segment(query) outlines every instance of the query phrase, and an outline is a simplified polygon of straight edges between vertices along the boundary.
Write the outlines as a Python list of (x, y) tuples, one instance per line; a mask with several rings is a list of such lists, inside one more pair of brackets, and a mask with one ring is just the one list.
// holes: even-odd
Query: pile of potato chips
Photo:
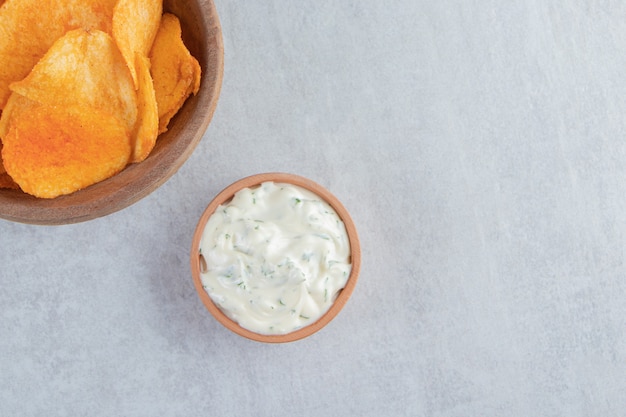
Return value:
[(0, 0), (0, 188), (18, 188), (37, 197), (50, 198), (71, 193), (108, 178), (124, 169), (128, 164), (141, 162), (150, 154), (160, 133), (166, 131), (169, 122), (190, 95), (199, 91), (201, 72), (198, 62), (183, 45), (180, 22), (176, 16), (163, 12), (162, 0)]

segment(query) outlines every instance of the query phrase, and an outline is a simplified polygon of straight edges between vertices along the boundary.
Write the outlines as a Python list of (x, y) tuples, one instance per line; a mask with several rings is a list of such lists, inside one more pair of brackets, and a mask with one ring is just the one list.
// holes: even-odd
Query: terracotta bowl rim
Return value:
[[(241, 336), (258, 342), (271, 343), (284, 343), (291, 342), (305, 338), (319, 331), (335, 318), (343, 308), (354, 291), (360, 271), (361, 261), (361, 248), (355, 225), (349, 213), (340, 201), (327, 189), (315, 182), (305, 177), (294, 174), (279, 172), (270, 172), (248, 176), (236, 181), (225, 188), (213, 198), (204, 211), (199, 220), (195, 229), (192, 241), (190, 257), (191, 275), (197, 292), (204, 306), (218, 322), (231, 331)], [(199, 248), (205, 225), (218, 206), (230, 200), (236, 192), (244, 188), (256, 186), (268, 181), (293, 184), (313, 192), (330, 204), (342, 220), (346, 228), (351, 250), (351, 271), (345, 286), (327, 312), (312, 324), (289, 333), (280, 335), (263, 335), (244, 328), (230, 318), (217, 307), (203, 287), (200, 276), (201, 267), (200, 263)]]

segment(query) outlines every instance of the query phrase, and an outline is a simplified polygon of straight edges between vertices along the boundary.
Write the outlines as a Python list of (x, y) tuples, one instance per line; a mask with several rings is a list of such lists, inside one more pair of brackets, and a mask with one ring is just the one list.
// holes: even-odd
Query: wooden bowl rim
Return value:
[[(196, 56), (204, 71), (210, 68), (212, 72), (203, 74), (199, 95), (190, 97), (181, 110), (188, 106), (195, 106), (189, 113), (187, 123), (182, 130), (171, 126), (170, 130), (185, 131), (185, 135), (176, 138), (170, 142), (167, 151), (159, 152), (159, 141), (154, 152), (144, 161), (138, 164), (131, 164), (115, 176), (71, 194), (51, 199), (40, 199), (24, 193), (20, 190), (0, 189), (0, 219), (21, 223), (37, 225), (62, 225), (82, 222), (106, 216), (126, 208), (152, 193), (174, 175), (190, 156), (204, 135), (216, 109), (222, 86), (224, 67), (224, 49), (221, 26), (216, 8), (213, 0), (198, 0), (197, 9), (203, 11), (195, 22), (201, 26), (201, 33), (197, 34), (197, 38), (206, 40), (207, 50), (202, 50), (203, 58)], [(168, 1), (164, 0), (164, 11), (169, 11), (165, 7)], [(185, 36), (185, 26), (182, 34)]]
[[(192, 278), (197, 292), (204, 305), (216, 320), (229, 330), (241, 336), (255, 341), (267, 343), (284, 343), (291, 342), (305, 338), (319, 331), (335, 318), (345, 305), (352, 294), (356, 285), (360, 271), (361, 259), (361, 248), (355, 225), (349, 213), (340, 201), (328, 190), (310, 179), (298, 175), (279, 172), (273, 172), (253, 175), (241, 179), (233, 183), (218, 193), (205, 209), (198, 222), (192, 240), (190, 262)], [(281, 335), (264, 335), (245, 329), (222, 312), (212, 300), (202, 285), (200, 274), (201, 270), (199, 252), (200, 243), (206, 223), (218, 207), (232, 198), (236, 192), (242, 189), (256, 186), (269, 181), (277, 183), (287, 183), (302, 187), (314, 193), (329, 203), (343, 221), (346, 229), (350, 245), (351, 271), (345, 286), (329, 310), (312, 324), (289, 333)]]

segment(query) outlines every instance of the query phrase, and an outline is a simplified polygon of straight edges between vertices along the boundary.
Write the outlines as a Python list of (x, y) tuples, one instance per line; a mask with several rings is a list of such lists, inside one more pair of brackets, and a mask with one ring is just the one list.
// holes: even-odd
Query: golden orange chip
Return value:
[(16, 93), (12, 93), (4, 109), (0, 115), (0, 188), (11, 189), (18, 189), (20, 188), (6, 171), (1, 156), (2, 146), (2, 139), (8, 132), (9, 126), (14, 118), (14, 116), (18, 114), (23, 110), (38, 104)]
[(133, 137), (133, 154), (131, 158), (131, 162), (141, 162), (147, 157), (154, 147), (158, 136), (158, 113), (155, 92), (152, 79), (150, 73), (150, 64), (149, 60), (146, 56), (136, 53), (136, 65), (138, 80), (137, 101), (138, 99), (138, 118), (136, 128)]
[(161, 19), (161, 23), (150, 52), (151, 70), (156, 96), (159, 118), (159, 133), (166, 131), (170, 120), (178, 111), (191, 94), (197, 94), (200, 85), (201, 69), (198, 62), (190, 53), (184, 44), (181, 35), (181, 28), (179, 19), (174, 14), (164, 13)]
[(43, 104), (70, 107), (80, 106), (93, 108), (102, 112), (113, 115), (122, 120), (129, 131), (133, 130), (137, 117), (137, 98), (132, 79), (122, 56), (110, 35), (98, 30), (86, 31), (82, 29), (76, 29), (68, 32), (54, 43), (43, 57), (33, 68), (26, 78), (9, 86), (11, 90), (29, 99)]
[(13, 82), (23, 79), (54, 42), (69, 30), (80, 28), (88, 30), (99, 29), (110, 33), (113, 10), (117, 0), (7, 0), (0, 9), (0, 77), (0, 110), (4, 107), (9, 95), (9, 85)]
[[(0, 158), (0, 188), (11, 189), (19, 189), (19, 187), (8, 174), (5, 169), (1, 157)], [(2, 151), (3, 146), (0, 140), (0, 156)]]
[(37, 102), (33, 101), (22, 96), (16, 93), (12, 93), (9, 98), (5, 107), (1, 114), (0, 119), (0, 141), (8, 132), (9, 126), (14, 116), (14, 115), (18, 114), (23, 110), (38, 104)]
[(136, 88), (138, 88), (138, 77), (136, 68), (135, 55), (139, 54), (144, 56), (148, 55), (158, 29), (162, 13), (162, 0), (119, 0), (114, 9), (112, 20), (112, 31), (113, 37), (126, 61)]
[(52, 198), (73, 192), (105, 179), (121, 171), (127, 164), (131, 151), (129, 134), (122, 122), (108, 113), (92, 109), (39, 105), (29, 108), (16, 115), (3, 142), (2, 157), (6, 171), (20, 187), (24, 191), (40, 198)]
[(165, 132), (170, 121), (191, 94), (198, 94), (202, 69), (183, 43), (180, 22), (176, 16), (163, 12), (162, 0), (0, 0), (0, 137), (0, 188), (18, 188), (37, 197), (50, 198), (72, 193), (116, 174), (130, 162), (140, 162), (147, 158), (155, 146), (159, 133)]

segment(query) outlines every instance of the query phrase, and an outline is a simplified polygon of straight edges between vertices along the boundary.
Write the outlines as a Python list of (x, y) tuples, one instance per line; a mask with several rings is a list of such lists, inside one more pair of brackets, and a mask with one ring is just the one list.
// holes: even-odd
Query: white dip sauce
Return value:
[(331, 206), (312, 192), (293, 185), (267, 182), (255, 188), (247, 188), (238, 192), (231, 201), (218, 207), (205, 226), (200, 244), (200, 252), (205, 259), (208, 268), (200, 274), (203, 286), (213, 301), (227, 316), (247, 329), (260, 334), (285, 334), (313, 323), (329, 309), (338, 293), (345, 285), (351, 270), (350, 247), (344, 224)]

